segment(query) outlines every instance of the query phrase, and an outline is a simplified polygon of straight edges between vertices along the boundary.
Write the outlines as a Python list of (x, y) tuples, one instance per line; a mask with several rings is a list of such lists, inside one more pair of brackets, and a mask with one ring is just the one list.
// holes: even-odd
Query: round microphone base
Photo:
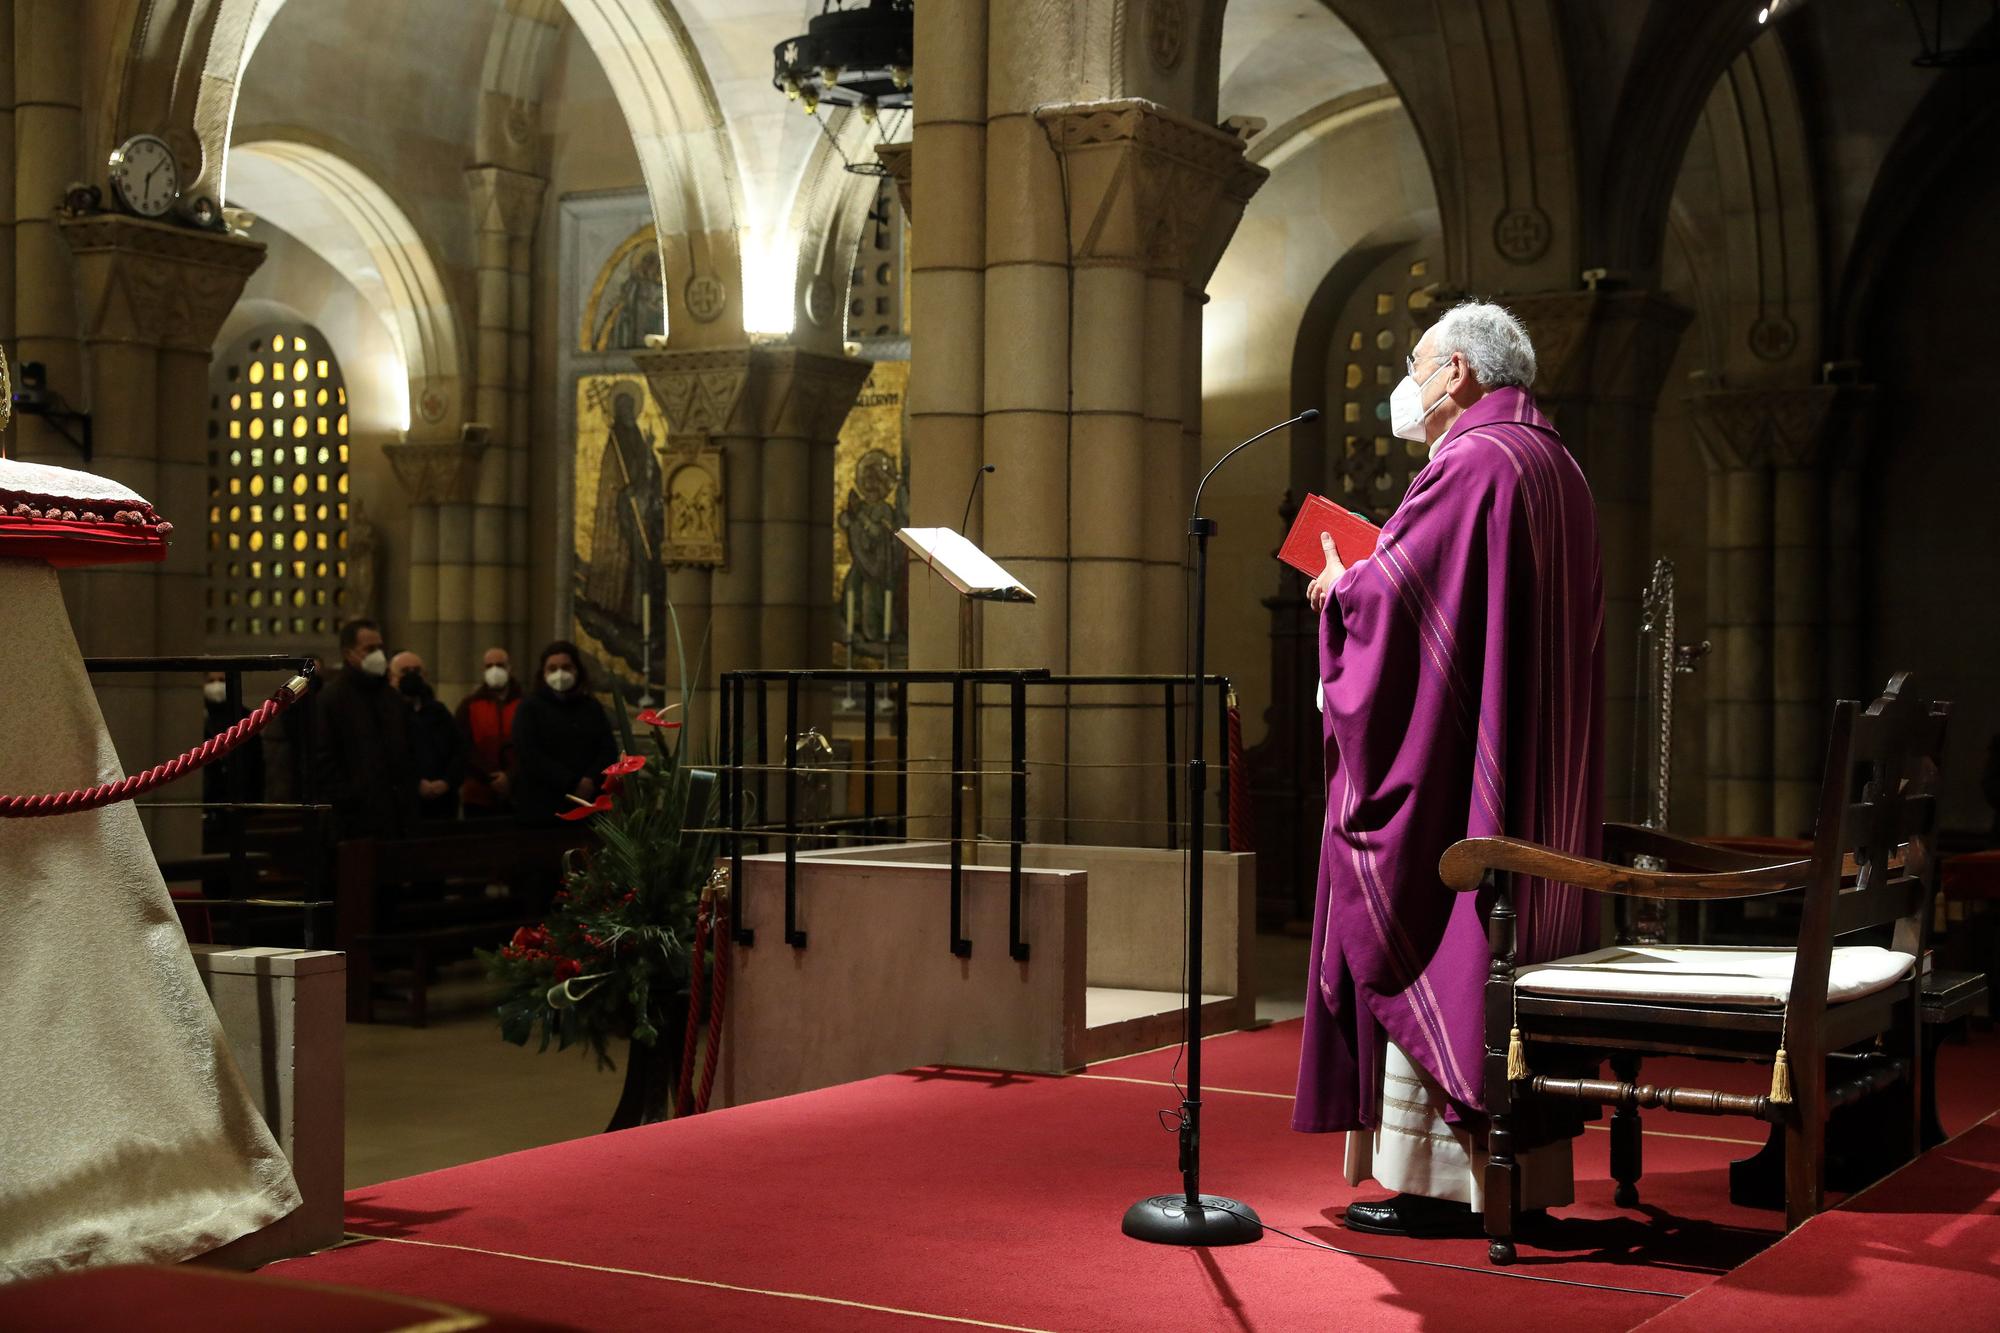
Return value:
[(1185, 1246), (1218, 1246), (1254, 1243), (1263, 1237), (1263, 1227), (1256, 1213), (1246, 1205), (1222, 1196), (1206, 1194), (1199, 1195), (1200, 1208), (1190, 1208), (1185, 1192), (1147, 1198), (1132, 1205), (1123, 1217), (1122, 1230), (1126, 1236), (1154, 1243)]

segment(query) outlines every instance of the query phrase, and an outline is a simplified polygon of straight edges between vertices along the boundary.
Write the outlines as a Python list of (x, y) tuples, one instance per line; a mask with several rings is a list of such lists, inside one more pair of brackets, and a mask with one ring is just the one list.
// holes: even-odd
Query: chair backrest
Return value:
[(1893, 924), (1891, 947), (1921, 957), (1937, 880), (1936, 837), (1941, 762), (1950, 702), (1919, 699), (1908, 672), (1893, 676), (1883, 694), (1865, 709), (1852, 700), (1836, 703), (1823, 781), (1789, 1009), (1791, 1027), (1816, 1019), (1825, 1007), (1832, 946), (1836, 938)]

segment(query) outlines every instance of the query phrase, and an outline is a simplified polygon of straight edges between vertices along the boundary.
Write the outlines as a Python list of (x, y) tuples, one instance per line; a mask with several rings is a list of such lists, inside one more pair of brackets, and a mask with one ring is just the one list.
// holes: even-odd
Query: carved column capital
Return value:
[(633, 352), (633, 360), (644, 375), (675, 436), (703, 437), (753, 434), (752, 424), (741, 411), (751, 372), (753, 348), (742, 346), (695, 350), (652, 348)]
[(1597, 401), (1625, 401), (1644, 406), (1655, 401), (1692, 312), (1656, 292), (1583, 290), (1533, 293), (1503, 298), (1505, 303), (1528, 327), (1539, 363), (1535, 389), (1538, 398), (1548, 401), (1585, 398)]
[(488, 447), (486, 442), (411, 442), (405, 441), (383, 445), (383, 453), (414, 504), (427, 505), (470, 502), (476, 495), (480, 463)]
[(874, 363), (862, 358), (829, 355), (784, 346), (759, 349), (761, 425), (766, 436), (803, 438), (816, 444), (832, 445)]
[(81, 330), (87, 341), (131, 342), (206, 355), (247, 280), (264, 259), (265, 245), (248, 239), (109, 213), (59, 219), (60, 230), (76, 259)]
[(886, 143), (878, 145), (875, 150), (876, 157), (896, 182), (899, 201), (905, 218), (913, 220), (911, 198), (913, 143), (906, 141), (897, 143)]
[(1705, 462), (1711, 470), (1721, 472), (1770, 466), (1804, 468), (1816, 466), (1824, 457), (1828, 434), (1825, 428), (1830, 413), (1843, 390), (1831, 385), (1704, 390), (1690, 395), (1685, 400)]
[(1175, 277), (1194, 290), (1203, 287), (1240, 219), (1244, 206), (1269, 175), (1265, 168), (1246, 161), (1241, 137), (1182, 116), (1141, 98), (1047, 106), (1035, 113), (1066, 160), (1076, 226), (1072, 230), (1073, 259), (1080, 265), (1139, 267), (1154, 275)]
[(547, 182), (538, 176), (497, 166), (484, 165), (468, 168), (463, 175), (470, 195), (476, 231), (500, 231), (513, 238), (531, 237), (539, 220), (541, 200)]

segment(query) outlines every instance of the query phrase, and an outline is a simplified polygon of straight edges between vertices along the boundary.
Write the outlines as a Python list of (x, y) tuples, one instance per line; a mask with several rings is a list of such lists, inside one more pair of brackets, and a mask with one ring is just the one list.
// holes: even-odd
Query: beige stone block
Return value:
[(1146, 487), (1143, 423), (1133, 415), (1093, 414), (1073, 417), (1070, 475), (1069, 545), (1072, 555), (1137, 559), (1142, 556), (1142, 508), (1139, 499)]
[(1712, 528), (1712, 539), (1716, 545), (1730, 549), (1761, 547), (1768, 543), (1772, 525), (1770, 473), (1763, 469), (1737, 469), (1724, 474), (1725, 506), (1722, 525)]
[(209, 1259), (241, 1268), (338, 1244), (342, 1235), (344, 1207), (344, 954), (321, 951), (192, 945), (192, 952), (232, 1055), (256, 1106), (291, 1165), (303, 1202), (293, 1213), (211, 1255)]
[(1712, 704), (1711, 708), (1721, 715), (1724, 743), (1716, 770), (1732, 777), (1766, 779), (1770, 771), (1771, 713), (1768, 704), (1730, 701)]
[(1158, 763), (1158, 752), (1146, 748), (1141, 735), (1143, 715), (1136, 710), (1074, 710), (1070, 718), (1069, 840), (1086, 844), (1113, 845), (1163, 837), (1164, 801), (1162, 793), (1150, 783), (1134, 780), (1144, 771), (1130, 765)]
[(987, 0), (960, 0), (952, 4), (936, 6), (916, 18), (913, 57), (922, 68), (935, 72), (924, 77), (938, 80), (938, 91), (927, 95), (913, 113), (919, 132), (946, 121), (984, 121), (986, 113), (988, 29)]
[(909, 402), (912, 419), (936, 413), (979, 414), (984, 406), (985, 278), (980, 271), (951, 270), (911, 273), (913, 332)]
[(1816, 783), (1823, 770), (1831, 712), (1820, 700), (1775, 703), (1772, 708), (1772, 771), (1778, 778), (1795, 779)]
[(1822, 613), (1825, 573), (1824, 555), (1818, 548), (1780, 547), (1772, 551), (1773, 585), (1772, 615), (1774, 623), (1781, 625), (1818, 625)]
[(1771, 790), (1767, 780), (1725, 778), (1712, 781), (1711, 792), (1720, 791), (1721, 827), (1713, 831), (1719, 835), (1768, 836), (1772, 825)]
[(1817, 704), (1825, 697), (1823, 634), (1816, 625), (1780, 625), (1773, 630), (1772, 694), (1774, 699)]
[(985, 364), (984, 397), (986, 411), (1021, 410), (1059, 411), (1067, 409), (1066, 344), (1067, 277), (1060, 266), (1018, 264), (989, 269), (985, 276)]
[[(985, 418), (985, 457), (997, 470), (982, 486), (980, 535), (986, 549), (1005, 566), (1013, 556), (1060, 556), (1068, 553), (1068, 418), (1059, 413), (999, 413)], [(962, 472), (970, 479), (970, 464)], [(956, 513), (944, 520), (955, 523)]]
[(767, 522), (759, 526), (757, 538), (761, 553), (763, 602), (770, 605), (798, 605), (809, 592), (803, 585), (809, 567), (808, 528), (806, 524), (794, 522)]
[(439, 616), (437, 574), (437, 565), (412, 563), (408, 566), (407, 617), (413, 627), (418, 624), (434, 624)]
[(1025, 113), (994, 118), (987, 127), (985, 160), (986, 242), (985, 262), (989, 265), (1030, 261), (1061, 264), (1068, 256), (1060, 165), (1041, 123)]
[(925, 218), (924, 227), (911, 229), (911, 265), (913, 274), (942, 268), (977, 269), (985, 264), (986, 131), (984, 125), (934, 124), (917, 128), (912, 155), (912, 215)]
[(1778, 547), (1817, 547), (1825, 527), (1826, 501), (1825, 489), (1820, 473), (1812, 470), (1785, 468), (1775, 472), (1773, 540)]
[(1772, 824), (1777, 836), (1812, 837), (1817, 817), (1818, 785), (1816, 781), (1780, 780), (1773, 784), (1773, 801)]
[(754, 668), (759, 661), (757, 612), (754, 605), (728, 604), (717, 601), (711, 612), (711, 652), (718, 673)]
[[(1043, 667), (1055, 672), (1070, 670), (1067, 631), (1071, 566), (1064, 560), (1011, 557), (1006, 567), (1038, 596), (1034, 604), (993, 603), (982, 606), (980, 637), (981, 665), (991, 667)], [(947, 665), (957, 665), (955, 649)], [(913, 609), (918, 599), (913, 580)]]
[(1135, 560), (1076, 559), (1070, 564), (1071, 626), (1070, 652), (1071, 670), (1080, 673), (1130, 673), (1144, 670), (1139, 637), (1141, 599), (1143, 595), (1142, 566)]
[(806, 440), (773, 436), (765, 441), (761, 450), (763, 457), (761, 518), (766, 523), (808, 521), (810, 511), (808, 505), (812, 479), (812, 461)]
[(1110, 412), (1140, 414), (1146, 406), (1146, 278), (1136, 269), (1099, 267), (1079, 270), (1075, 276), (1076, 304), (1076, 339), (1073, 354), (1075, 381), (1075, 409), (1079, 412)]

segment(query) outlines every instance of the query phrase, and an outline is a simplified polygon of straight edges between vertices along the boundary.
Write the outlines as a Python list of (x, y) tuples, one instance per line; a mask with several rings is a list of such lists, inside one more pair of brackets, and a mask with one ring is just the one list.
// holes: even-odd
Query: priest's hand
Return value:
[(1335, 583), (1347, 570), (1340, 560), (1330, 534), (1321, 533), (1322, 549), (1326, 559), (1326, 565), (1322, 573), (1312, 581), (1307, 590), (1307, 599), (1311, 607), (1316, 613), (1322, 611), (1331, 597)]

